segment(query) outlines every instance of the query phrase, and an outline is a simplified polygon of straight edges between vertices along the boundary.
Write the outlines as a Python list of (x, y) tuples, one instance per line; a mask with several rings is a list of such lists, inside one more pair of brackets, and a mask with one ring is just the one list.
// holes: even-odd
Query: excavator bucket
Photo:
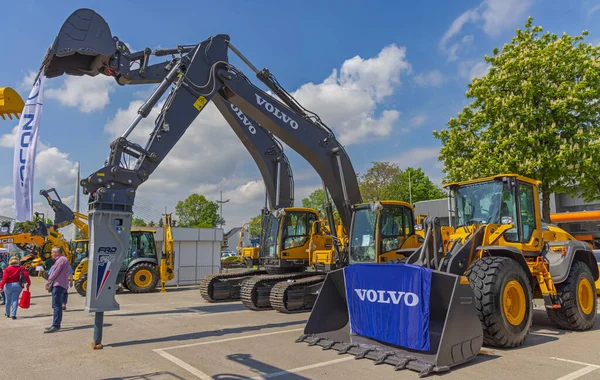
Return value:
[(69, 16), (62, 26), (57, 36), (47, 52), (43, 62), (45, 76), (49, 78), (55, 77), (65, 74), (79, 76), (86, 75), (95, 76), (100, 73), (107, 73), (110, 59), (116, 53), (116, 43), (112, 36), (109, 26), (103, 18), (91, 9), (78, 9)]
[[(360, 264), (354, 264), (345, 268), (328, 273), (309, 318), (302, 336), (296, 341), (321, 346), (324, 350), (333, 349), (342, 354), (352, 354), (357, 359), (368, 358), (379, 364), (386, 363), (395, 366), (395, 370), (408, 369), (420, 372), (419, 378), (434, 372), (442, 372), (472, 359), (478, 354), (483, 342), (483, 331), (474, 306), (474, 294), (468, 283), (456, 275), (406, 264), (371, 264), (377, 277), (386, 278), (397, 285), (395, 289), (402, 289), (407, 283), (403, 277), (409, 268), (429, 271), (431, 276), (422, 293), (423, 298), (429, 295), (427, 311), (410, 317), (395, 318), (403, 312), (401, 308), (376, 310), (379, 306), (387, 307), (400, 299), (400, 292), (383, 291), (376, 288), (367, 291), (353, 287), (354, 280), (349, 280), (345, 272)], [(368, 312), (358, 308), (349, 308), (348, 298), (353, 297), (350, 303), (355, 304), (357, 296), (372, 303)], [(404, 307), (415, 304), (416, 297), (407, 298), (408, 292), (404, 296), (404, 303), (399, 302), (399, 306)], [(414, 335), (425, 340), (428, 344), (415, 347)], [(357, 335), (356, 322), (368, 328)], [(407, 344), (399, 345), (398, 337)], [(378, 329), (374, 336), (369, 334)]]
[(13, 88), (5, 87), (0, 89), (0, 117), (5, 120), (7, 116), (11, 121), (13, 116), (18, 119), (24, 107), (24, 101), (17, 92)]

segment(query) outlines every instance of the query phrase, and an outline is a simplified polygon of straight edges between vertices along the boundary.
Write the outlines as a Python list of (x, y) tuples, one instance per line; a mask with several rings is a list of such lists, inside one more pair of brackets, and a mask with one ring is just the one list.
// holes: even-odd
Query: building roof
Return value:
[(234, 227), (228, 232), (223, 236), (225, 237), (223, 238), (228, 239), (239, 232), (241, 229), (241, 227)]

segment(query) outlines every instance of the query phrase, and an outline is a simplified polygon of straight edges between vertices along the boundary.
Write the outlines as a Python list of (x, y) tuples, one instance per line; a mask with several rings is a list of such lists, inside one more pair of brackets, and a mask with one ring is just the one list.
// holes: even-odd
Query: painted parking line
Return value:
[(314, 364), (310, 365), (282, 371), (263, 375), (251, 378), (253, 380), (268, 379), (282, 376), (303, 371), (322, 367), (355, 359), (353, 355), (349, 357), (342, 358)]
[[(201, 342), (183, 345), (168, 347), (160, 349), (154, 349), (153, 351), (201, 380), (212, 380), (211, 376), (205, 373), (173, 355), (164, 351), (204, 345), (208, 345), (247, 339), (287, 333), (303, 331), (303, 327), (298, 329), (294, 329), (258, 334)], [(310, 365), (272, 373), (251, 378), (253, 379), (267, 379), (274, 378), (290, 374), (339, 363), (355, 359), (351, 356)]]
[(549, 358), (551, 359), (576, 364), (584, 366), (585, 367), (578, 370), (561, 377), (555, 380), (574, 380), (594, 371), (600, 368), (600, 365), (598, 365), (587, 363), (560, 358), (554, 357)]

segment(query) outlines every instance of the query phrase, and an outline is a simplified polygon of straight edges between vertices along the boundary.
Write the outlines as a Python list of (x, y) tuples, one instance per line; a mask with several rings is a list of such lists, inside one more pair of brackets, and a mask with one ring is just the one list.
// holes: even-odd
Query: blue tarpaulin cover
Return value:
[(418, 266), (402, 264), (354, 264), (344, 268), (344, 274), (351, 333), (363, 336), (389, 344), (416, 350), (426, 351), (430, 350), (429, 324), (430, 306), (430, 289), (432, 274), (431, 269)]

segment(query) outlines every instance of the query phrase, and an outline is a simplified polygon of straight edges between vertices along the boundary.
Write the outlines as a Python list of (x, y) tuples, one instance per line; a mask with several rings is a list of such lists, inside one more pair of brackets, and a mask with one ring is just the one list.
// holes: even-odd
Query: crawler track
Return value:
[[(262, 270), (251, 270), (247, 271), (232, 273), (222, 273), (209, 275), (202, 279), (199, 286), (201, 297), (211, 303), (234, 301), (240, 299), (239, 290), (239, 282), (243, 281), (245, 277), (258, 276), (266, 274), (266, 271)], [(225, 292), (220, 291), (215, 295), (215, 289), (216, 285), (220, 288), (227, 289)]]
[(270, 275), (254, 276), (243, 281), (240, 288), (240, 296), (243, 304), (250, 309), (255, 310), (267, 310), (271, 309), (271, 304), (269, 298), (272, 287), (280, 282), (286, 282), (291, 279), (299, 279), (307, 277), (314, 276), (314, 272), (301, 272), (299, 273), (290, 273), (278, 275)]
[(307, 289), (307, 287), (313, 287), (317, 285), (322, 284), (325, 278), (325, 274), (321, 274), (292, 281), (279, 282), (272, 287), (270, 294), (270, 301), (272, 308), (280, 312), (289, 314), (310, 311), (312, 308), (317, 296)]

